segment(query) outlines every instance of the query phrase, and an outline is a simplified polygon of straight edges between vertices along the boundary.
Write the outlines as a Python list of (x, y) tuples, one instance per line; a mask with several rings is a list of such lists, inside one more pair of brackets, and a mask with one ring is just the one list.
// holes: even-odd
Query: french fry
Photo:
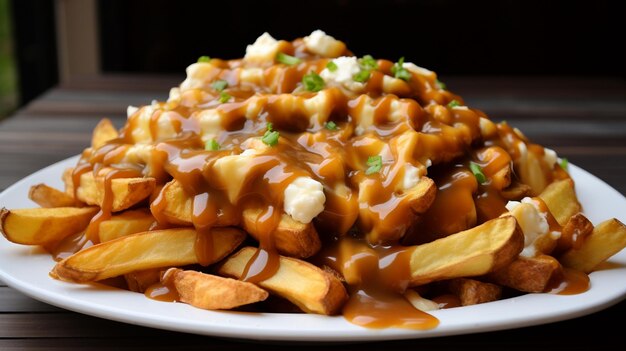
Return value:
[[(302, 258), (307, 258), (319, 251), (321, 244), (319, 237), (312, 223), (303, 224), (294, 220), (287, 214), (283, 214), (277, 227), (272, 234), (279, 252), (288, 256)], [(159, 213), (166, 218), (168, 222), (179, 225), (192, 226), (193, 199), (186, 194), (179, 182), (174, 180), (167, 183), (163, 188), (161, 196), (165, 198), (165, 206)], [(252, 236), (257, 240), (259, 236), (259, 232), (256, 227), (256, 222), (261, 210), (249, 209), (244, 209), (241, 226)], [(235, 223), (218, 223), (220, 226), (237, 224)]]
[[(301, 308), (305, 312), (329, 315), (337, 314), (348, 297), (344, 287), (340, 280), (333, 275), (307, 262), (290, 257), (280, 256), (279, 270), (270, 278), (258, 283), (259, 286), (288, 300)], [(245, 247), (225, 260), (218, 270), (218, 274), (229, 277), (240, 279), (246, 266), (256, 251), (254, 247)]]
[(64, 207), (77, 207), (82, 204), (78, 201), (77, 201), (70, 195), (60, 190), (51, 187), (42, 183), (41, 184), (37, 184), (30, 187), (28, 197), (31, 200), (40, 206), (45, 208)]
[(511, 216), (502, 216), (470, 229), (424, 244), (408, 248), (411, 252), (410, 265), (411, 274), (410, 281), (411, 286), (422, 285), (434, 281), (462, 277), (480, 276), (505, 266), (516, 258), (523, 248), (524, 238), (517, 225), (515, 218)]
[(9, 210), (3, 207), (0, 211), (0, 230), (9, 241), (20, 244), (31, 245), (43, 245), (57, 242), (70, 235), (75, 234), (85, 229), (88, 225), (92, 217), (98, 212), (98, 208), (94, 207), (58, 207), (54, 208), (39, 208), (19, 209)]
[(268, 292), (251, 283), (217, 276), (189, 270), (183, 270), (175, 268), (170, 268), (163, 276), (165, 280), (170, 278), (180, 298), (180, 301), (199, 308), (211, 310), (230, 309), (264, 300), (269, 296)]
[[(155, 178), (119, 178), (111, 180), (111, 190), (113, 198), (111, 211), (116, 212), (124, 210), (132, 206), (149, 197), (156, 185)], [(90, 205), (102, 206), (105, 191), (104, 186), (104, 180), (100, 177), (94, 177), (93, 172), (84, 172), (80, 178), (80, 184), (77, 191), (77, 198), (82, 201)]]
[(560, 263), (554, 257), (546, 255), (541, 255), (534, 257), (520, 257), (507, 266), (488, 275), (489, 279), (498, 284), (505, 286), (524, 292), (544, 292), (552, 279), (556, 276), (562, 274), (562, 268)]
[(502, 292), (501, 286), (494, 284), (473, 279), (465, 278), (456, 278), (448, 281), (447, 285), (450, 292), (459, 298), (462, 306), (473, 305), (493, 301), (500, 299)]
[(110, 120), (107, 118), (102, 118), (99, 122), (95, 127), (92, 133), (91, 145), (93, 149), (98, 149), (107, 142), (118, 137), (119, 135), (117, 130)]
[(101, 242), (105, 242), (124, 236), (141, 232), (148, 231), (155, 222), (155, 219), (147, 209), (137, 209), (135, 210), (129, 210), (115, 214), (110, 219), (100, 222), (99, 227), (98, 234)]
[(547, 186), (539, 195), (539, 196), (545, 203), (550, 211), (561, 226), (566, 225), (569, 219), (577, 213), (581, 212), (582, 208), (577, 198), (574, 187), (574, 182), (570, 179), (563, 179), (565, 180), (556, 181)]
[(557, 256), (567, 250), (574, 248), (576, 248), (585, 241), (588, 236), (593, 232), (594, 226), (582, 213), (577, 213), (570, 218), (565, 226), (562, 227), (561, 235), (557, 241), (557, 244), (554, 250), (551, 254), (553, 256)]
[(440, 308), (439, 304), (431, 300), (427, 299), (423, 297), (416, 291), (412, 289), (407, 289), (404, 294), (404, 297), (417, 309), (423, 311), (429, 311), (441, 309)]
[(572, 248), (559, 257), (559, 259), (565, 267), (573, 268), (582, 272), (589, 273), (593, 271), (595, 267), (626, 247), (626, 225), (614, 218), (605, 221), (597, 225), (579, 248)]
[(124, 273), (124, 278), (127, 284), (128, 289), (135, 292), (144, 293), (150, 286), (159, 282), (160, 280), (162, 269), (160, 268), (156, 268), (154, 269), (150, 269), (135, 271), (125, 274)]
[[(194, 229), (167, 229), (163, 230), (144, 232), (130, 235), (89, 247), (57, 263), (52, 272), (63, 280), (81, 283), (100, 280), (121, 275), (135, 271), (164, 267), (181, 266), (198, 263), (198, 259), (194, 248), (198, 235)], [(227, 255), (240, 245), (245, 238), (245, 233), (235, 228), (226, 227), (222, 228), (214, 228), (211, 232), (213, 239), (213, 249), (212, 262), (217, 262)]]

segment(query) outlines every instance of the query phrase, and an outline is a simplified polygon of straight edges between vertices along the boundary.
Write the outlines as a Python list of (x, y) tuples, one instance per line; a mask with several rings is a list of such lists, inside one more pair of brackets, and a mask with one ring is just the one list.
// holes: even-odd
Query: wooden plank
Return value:
[(0, 288), (0, 313), (15, 312), (59, 312), (64, 310), (33, 299), (9, 287), (4, 286)]

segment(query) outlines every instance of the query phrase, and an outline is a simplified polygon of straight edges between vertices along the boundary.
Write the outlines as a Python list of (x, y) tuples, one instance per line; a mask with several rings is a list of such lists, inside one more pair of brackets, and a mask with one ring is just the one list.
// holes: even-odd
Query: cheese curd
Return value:
[(506, 207), (516, 219), (521, 228), (525, 238), (524, 244), (524, 248), (519, 256), (528, 257), (534, 257), (542, 251), (543, 240), (557, 240), (560, 236), (560, 232), (551, 232), (547, 219), (547, 214), (541, 211), (535, 201), (528, 197), (524, 197), (521, 202), (515, 201), (508, 201)]
[(259, 36), (253, 44), (246, 46), (246, 53), (244, 57), (244, 60), (252, 62), (273, 62), (280, 49), (279, 41), (272, 37), (269, 33), (266, 32)]
[(312, 178), (306, 177), (298, 177), (285, 188), (284, 193), (284, 211), (294, 219), (302, 223), (309, 223), (320, 213), (324, 210), (324, 204), (326, 200), (323, 190), (322, 184)]
[(325, 57), (336, 57), (342, 54), (345, 50), (345, 44), (331, 36), (320, 30), (314, 30), (310, 35), (303, 38), (306, 47), (309, 52)]
[(343, 56), (332, 60), (336, 66), (336, 70), (332, 71), (326, 67), (319, 75), (323, 78), (327, 85), (333, 85), (338, 86), (350, 91), (355, 92), (362, 91), (365, 85), (363, 83), (354, 81), (354, 76), (361, 71), (361, 68), (356, 57), (352, 56), (351, 57)]

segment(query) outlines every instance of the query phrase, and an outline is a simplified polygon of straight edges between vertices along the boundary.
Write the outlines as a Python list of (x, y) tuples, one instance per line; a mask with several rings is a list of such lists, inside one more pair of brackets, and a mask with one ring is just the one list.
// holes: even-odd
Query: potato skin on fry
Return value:
[(254, 284), (229, 278), (220, 277), (195, 271), (172, 268), (166, 272), (164, 276), (171, 275), (174, 286), (180, 297), (180, 301), (199, 308), (211, 310), (230, 309), (264, 300), (269, 296), (268, 292), (260, 288)]
[(98, 208), (94, 207), (57, 207), (55, 208), (38, 208), (9, 210), (3, 207), (0, 211), (0, 231), (9, 241), (20, 244), (29, 245), (43, 245), (57, 242), (70, 235), (75, 234), (85, 229), (88, 225), (92, 217), (98, 212)]
[[(122, 237), (87, 248), (57, 263), (52, 272), (62, 280), (81, 283), (100, 280), (121, 275), (139, 270), (164, 267), (181, 266), (198, 263), (195, 250), (197, 234), (194, 229), (167, 229), (163, 230), (143, 232)], [(227, 227), (223, 228), (214, 228), (211, 233), (213, 237), (213, 262), (219, 261), (239, 246), (245, 238), (245, 233), (235, 228)]]
[(30, 200), (45, 208), (64, 207), (80, 207), (81, 203), (65, 192), (59, 190), (42, 183), (43, 184), (37, 184), (30, 187), (28, 196)]
[(537, 293), (545, 291), (552, 279), (562, 274), (562, 268), (559, 262), (551, 256), (545, 255), (541, 255), (536, 257), (520, 257), (509, 265), (488, 275), (488, 279), (498, 284), (512, 288), (522, 292), (532, 292)]

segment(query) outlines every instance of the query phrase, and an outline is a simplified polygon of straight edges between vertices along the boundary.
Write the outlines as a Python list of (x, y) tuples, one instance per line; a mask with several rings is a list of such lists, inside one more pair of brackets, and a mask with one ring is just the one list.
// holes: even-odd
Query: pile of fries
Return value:
[(55, 189), (43, 183), (31, 186), (29, 198), (41, 207), (1, 210), (0, 230), (11, 243), (44, 246), (58, 262), (51, 269), (51, 277), (74, 283), (106, 282), (159, 300), (176, 301), (211, 310), (288, 311), (330, 315), (343, 314), (350, 322), (369, 327), (432, 328), (438, 322), (425, 311), (484, 303), (527, 292), (580, 293), (589, 288), (587, 274), (626, 246), (626, 227), (615, 218), (593, 225), (584, 215), (567, 168), (554, 151), (535, 144), (508, 123), (493, 123), (483, 112), (468, 107), (430, 71), (407, 62), (353, 56), (344, 43), (320, 31), (292, 41), (276, 40), (266, 33), (249, 46), (243, 59), (230, 60), (202, 57), (187, 69), (187, 80), (171, 90), (169, 100), (128, 109), (128, 122), (119, 130), (105, 117), (94, 129), (91, 145), (83, 151), (79, 162), (62, 175), (66, 189)]

